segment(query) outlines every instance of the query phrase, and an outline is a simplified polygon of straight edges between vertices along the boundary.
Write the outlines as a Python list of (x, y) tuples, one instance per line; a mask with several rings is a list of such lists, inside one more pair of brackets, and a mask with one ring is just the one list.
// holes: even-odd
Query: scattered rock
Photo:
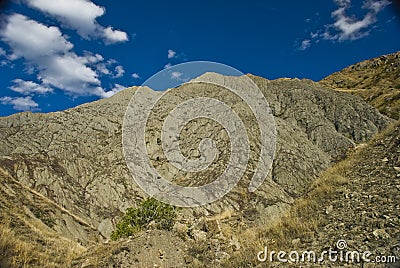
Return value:
[[(334, 162), (346, 156), (347, 150), (356, 144), (366, 142), (392, 121), (358, 98), (331, 90), (309, 80), (290, 79), (273, 81), (248, 75), (259, 87), (267, 100), (275, 117), (277, 132), (276, 153), (270, 178), (264, 182), (257, 191), (248, 194), (247, 187), (252, 174), (247, 174), (234, 190), (213, 204), (198, 208), (184, 210), (191, 220), (188, 226), (176, 224), (173, 232), (154, 230), (151, 223), (145, 235), (107, 244), (99, 243), (103, 250), (87, 252), (76, 267), (82, 266), (93, 256), (99, 259), (99, 267), (149, 267), (153, 266), (182, 267), (184, 263), (190, 263), (186, 241), (176, 234), (188, 235), (196, 242), (208, 242), (207, 237), (221, 231), (218, 220), (211, 222), (197, 222), (195, 215), (222, 214), (224, 210), (235, 211), (238, 215), (229, 215), (220, 219), (234, 226), (236, 217), (250, 225), (266, 215), (261, 211), (285, 209), (298, 197), (306, 193), (314, 179)], [(147, 195), (134, 183), (125, 163), (121, 142), (123, 117), (129, 101), (136, 89), (132, 88), (120, 92), (111, 97), (61, 112), (45, 114), (21, 113), (0, 119), (0, 167), (5, 170), (20, 184), (39, 193), (58, 206), (53, 230), (72, 240), (90, 243), (99, 241), (99, 230), (105, 235), (110, 234), (116, 217)], [(320, 215), (327, 214), (334, 219), (331, 227), (334, 234), (361, 233), (356, 224), (366, 222), (369, 228), (379, 228), (372, 233), (376, 237), (390, 237), (391, 232), (382, 229), (379, 214), (371, 209), (371, 205), (384, 203), (374, 197), (361, 201), (360, 196), (380, 196), (386, 192), (379, 178), (375, 180), (365, 180), (350, 191), (359, 194), (346, 199), (351, 205), (341, 200), (340, 204), (321, 205)], [(170, 164), (160, 157), (159, 131), (161, 118), (173, 108), (175, 103), (200, 93), (209, 97), (224, 99), (228, 94), (208, 85), (196, 91), (187, 84), (177, 89), (171, 89), (172, 99), (156, 107), (148, 126), (149, 151), (155, 168), (175, 177), (183, 178), (182, 185), (189, 183), (200, 185), (207, 183), (225, 169), (224, 156), (228, 160), (227, 150), (220, 150), (219, 160), (213, 170), (197, 174), (176, 174)], [(215, 140), (219, 149), (227, 147), (225, 130), (209, 122), (191, 122), (182, 135), (182, 148), (184, 155), (197, 156), (192, 147), (207, 135)], [(229, 95), (227, 103), (240, 111), (245, 125), (249, 130), (250, 142), (256, 149), (260, 139), (251, 110), (237, 97)], [(379, 154), (374, 163), (368, 162), (353, 171), (352, 183), (357, 183), (359, 178), (368, 178), (376, 176), (374, 167), (381, 165), (384, 154)], [(212, 253), (217, 260), (230, 259), (230, 249), (238, 251), (242, 248), (238, 240), (232, 238), (223, 250), (218, 243)], [(308, 232), (299, 241), (306, 243), (316, 243), (322, 238), (325, 247), (331, 238), (319, 232)], [(26, 206), (32, 201), (2, 190), (10, 184), (5, 180), (1, 180), (0, 195)], [(239, 86), (241, 77), (220, 77), (224, 82)], [(257, 158), (257, 152), (253, 153), (249, 162), (249, 171)], [(392, 211), (385, 211), (385, 215), (395, 218)], [(389, 170), (386, 165), (385, 172), (378, 172), (380, 178)], [(396, 196), (389, 191), (390, 198), (397, 201)], [(0, 211), (15, 208), (7, 203), (8, 207)], [(251, 211), (247, 217), (242, 211)], [(370, 236), (373, 229), (366, 229)], [(366, 194), (360, 192), (360, 184)], [(128, 249), (120, 251), (111, 248)], [(186, 141), (185, 137), (195, 137)]]
[(325, 213), (329, 215), (330, 214), (333, 212), (333, 205), (331, 205), (327, 207), (325, 211)]
[(163, 259), (165, 255), (165, 251), (161, 249), (159, 249), (159, 258), (162, 259)]
[(207, 221), (207, 228), (209, 232), (213, 234), (217, 234), (221, 232), (221, 225), (219, 220), (209, 220), (211, 221)]
[(386, 239), (390, 238), (390, 235), (383, 229), (377, 229), (373, 231), (373, 235), (374, 235), (376, 239)]
[(174, 231), (181, 236), (186, 236), (188, 232), (189, 229), (187, 225), (185, 224), (179, 223), (181, 222), (176, 222), (173, 227), (173, 231)]
[(233, 238), (229, 241), (229, 245), (233, 248), (234, 251), (240, 250), (241, 247), (239, 242), (237, 238), (236, 237), (231, 237)]
[(301, 244), (301, 239), (299, 238), (295, 238), (297, 239), (292, 240), (291, 244), (293, 244), (291, 245), (295, 247)]
[(203, 231), (195, 229), (194, 229), (190, 231), (190, 236), (197, 242), (201, 242), (206, 241), (207, 237), (207, 233)]

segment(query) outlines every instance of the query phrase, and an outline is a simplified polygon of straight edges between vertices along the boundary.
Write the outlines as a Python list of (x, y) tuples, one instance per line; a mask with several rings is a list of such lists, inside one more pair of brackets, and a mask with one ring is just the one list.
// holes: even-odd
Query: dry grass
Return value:
[(362, 97), (367, 102), (376, 108), (382, 113), (396, 120), (400, 120), (400, 69), (393, 67), (399, 64), (399, 51), (397, 53), (386, 55), (384, 60), (381, 57), (369, 60), (363, 62), (346, 68), (327, 77), (320, 81), (322, 85), (327, 86), (339, 91), (345, 92)]
[(39, 228), (31, 226), (30, 233), (20, 234), (17, 232), (22, 231), (19, 227), (13, 226), (15, 223), (8, 222), (6, 223), (0, 223), (0, 267), (4, 268), (13, 267), (70, 267), (72, 260), (82, 254), (86, 249), (75, 242), (74, 242), (54, 234), (45, 232)]
[[(68, 216), (72, 214), (62, 209), (55, 203), (23, 185), (9, 176), (4, 170), (0, 168), (0, 268), (17, 267), (70, 267), (71, 261), (81, 255), (86, 249), (78, 243), (64, 237), (48, 226), (48, 222), (35, 216), (30, 209), (44, 210), (49, 211), (55, 215), (60, 211)], [(82, 225), (89, 226), (75, 217), (71, 217)]]
[(349, 152), (348, 157), (325, 171), (321, 175), (312, 185), (309, 191), (304, 197), (297, 199), (289, 211), (282, 217), (271, 223), (266, 226), (258, 226), (248, 229), (239, 230), (237, 234), (242, 247), (239, 251), (233, 252), (232, 257), (223, 265), (226, 267), (253, 267), (259, 263), (256, 258), (256, 254), (267, 245), (282, 250), (292, 250), (294, 239), (309, 240), (313, 241), (314, 235), (320, 227), (326, 225), (327, 221), (326, 214), (321, 212), (328, 206), (335, 197), (335, 193), (339, 192), (349, 181), (346, 177), (362, 158), (369, 157), (364, 149), (375, 141), (380, 139), (388, 133), (393, 133), (400, 123), (398, 120), (397, 122), (389, 126), (383, 131), (377, 134), (374, 139), (367, 144)]
[(296, 239), (313, 239), (314, 235), (320, 227), (326, 224), (325, 214), (316, 213), (317, 210), (327, 206), (337, 190), (349, 181), (343, 175), (352, 165), (354, 156), (335, 165), (321, 174), (321, 176), (315, 181), (307, 194), (303, 197), (296, 200), (291, 209), (282, 217), (265, 226), (261, 225), (248, 229), (240, 230), (237, 235), (242, 246), (240, 250), (233, 253), (232, 257), (223, 265), (227, 267), (252, 267), (260, 263), (256, 260), (256, 254), (267, 245), (284, 250), (288, 250), (293, 248), (292, 241)]
[(0, 263), (0, 267), (15, 267), (20, 266), (25, 267), (30, 260), (28, 256), (28, 251), (25, 244), (18, 241), (15, 237), (15, 235), (11, 229), (3, 223), (0, 227), (0, 257), (1, 255)]

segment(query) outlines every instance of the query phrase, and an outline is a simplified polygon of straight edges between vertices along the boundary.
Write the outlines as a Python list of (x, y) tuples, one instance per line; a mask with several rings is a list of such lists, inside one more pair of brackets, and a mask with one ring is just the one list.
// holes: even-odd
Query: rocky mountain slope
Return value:
[(361, 97), (373, 106), (377, 108), (380, 112), (392, 118), (396, 119), (400, 119), (400, 52), (397, 52), (361, 62), (350, 66), (325, 78), (319, 82), (323, 85), (337, 90), (353, 94)]
[[(118, 216), (128, 207), (134, 206), (147, 195), (133, 181), (126, 166), (121, 143), (123, 118), (128, 103), (136, 89), (129, 88), (110, 98), (83, 105), (61, 112), (45, 114), (21, 113), (0, 119), (0, 156), (1, 180), (0, 219), (4, 222), (11, 220), (40, 221), (43, 228), (86, 246), (109, 237)], [(344, 157), (348, 149), (367, 141), (389, 124), (391, 120), (357, 97), (341, 92), (333, 91), (309, 80), (283, 79), (272, 81), (249, 75), (251, 79), (256, 83), (268, 101), (275, 117), (278, 136), (276, 154), (270, 176), (256, 192), (248, 193), (247, 186), (252, 174), (252, 163), (257, 157), (257, 153), (253, 154), (246, 175), (233, 190), (219, 201), (203, 207), (182, 210), (180, 221), (182, 229), (189, 228), (198, 234), (203, 228), (199, 227), (199, 219), (217, 217), (229, 212), (229, 225), (242, 223), (251, 226), (258, 222), (267, 223), (288, 209), (295, 199), (303, 195), (321, 172)], [(157, 114), (161, 118), (178, 102), (188, 96), (205, 96), (222, 100), (244, 114), (247, 128), (254, 131), (249, 141), (257, 148), (260, 139), (254, 120), (246, 115), (246, 105), (223, 90), (212, 85), (193, 87), (188, 84), (171, 90), (172, 98), (163, 104)], [(220, 126), (204, 121), (199, 121), (187, 126), (182, 137), (203, 137), (209, 135), (222, 146), (226, 146), (226, 136)], [(221, 161), (210, 171), (199, 174), (185, 174), (182, 184), (207, 183), (211, 176), (219, 173), (225, 162)], [(156, 152), (162, 149), (156, 139), (159, 126), (150, 124), (149, 134), (149, 145)], [(165, 162), (155, 157), (152, 164), (161, 170), (165, 170)], [(230, 84), (240, 83), (241, 78), (232, 77), (220, 77)], [(189, 153), (193, 144), (185, 143), (182, 150)], [(173, 241), (174, 233), (165, 243)]]
[[(400, 209), (399, 195), (400, 191), (400, 125), (398, 121), (386, 129), (372, 140), (350, 151), (348, 156), (321, 174), (303, 197), (295, 200), (292, 208), (281, 217), (266, 225), (260, 222), (251, 226), (243, 223), (236, 225), (234, 219), (220, 219), (219, 224), (220, 228), (213, 228), (213, 221), (198, 221), (197, 225), (205, 225), (199, 231), (184, 229), (179, 225), (171, 232), (150, 229), (134, 237), (116, 242), (112, 242), (93, 247), (85, 254), (75, 261), (73, 267), (82, 267), (96, 264), (100, 267), (207, 267), (380, 267), (400, 267), (400, 219), (398, 213)], [(337, 242), (341, 240), (346, 244), (342, 252), (371, 252), (369, 263), (354, 259), (330, 262), (327, 256), (320, 262), (301, 261), (297, 263), (292, 262), (282, 263), (275, 258), (273, 262), (257, 260), (257, 253), (268, 246), (269, 252), (282, 250), (288, 252), (295, 250), (300, 253), (311, 250), (318, 254), (327, 250), (338, 251)], [(379, 257), (382, 263), (375, 262), (375, 257)]]
[(32, 266), (41, 267), (60, 267), (60, 265), (71, 261), (85, 251), (85, 247), (82, 244), (87, 246), (95, 241), (99, 241), (97, 232), (95, 228), (77, 217), (53, 201), (15, 180), (4, 170), (0, 167), (0, 267), (28, 267)]
[(343, 239), (347, 242), (347, 250), (357, 250), (361, 252), (370, 251), (372, 255), (371, 260), (377, 256), (384, 257), (395, 256), (398, 260), (394, 263), (366, 264), (366, 267), (400, 267), (400, 261), (400, 179), (400, 124), (396, 123), (363, 148), (358, 149), (344, 164), (345, 168), (342, 167), (338, 173), (346, 179), (346, 183), (334, 190), (334, 194), (318, 207), (316, 214), (325, 216), (325, 221), (316, 232), (313, 240), (302, 241), (300, 249), (312, 248), (320, 252), (328, 245), (334, 246), (338, 240)]

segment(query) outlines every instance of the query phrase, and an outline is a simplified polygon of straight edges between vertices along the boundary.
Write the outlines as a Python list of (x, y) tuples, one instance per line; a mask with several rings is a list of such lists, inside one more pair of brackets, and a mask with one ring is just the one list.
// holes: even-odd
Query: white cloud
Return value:
[(316, 38), (320, 35), (320, 31), (318, 31), (315, 33), (311, 32), (310, 35), (311, 38), (314, 39)]
[(48, 93), (53, 91), (53, 89), (36, 83), (32, 81), (25, 81), (21, 79), (15, 79), (17, 80), (13, 80), (13, 81), (15, 85), (14, 85), (9, 88), (13, 91), (20, 93), (24, 95), (37, 94), (43, 94)]
[(104, 92), (101, 96), (103, 98), (108, 98), (114, 95), (120, 91), (125, 89), (126, 87), (119, 84), (115, 84), (113, 89), (109, 90), (111, 91)]
[(331, 24), (326, 26), (326, 30), (322, 35), (323, 38), (327, 40), (336, 40), (340, 41), (349, 40), (356, 40), (368, 36), (370, 32), (369, 27), (374, 24), (377, 20), (377, 14), (387, 6), (391, 3), (387, 0), (370, 0), (364, 1), (362, 8), (366, 10), (367, 12), (362, 19), (358, 19), (354, 16), (348, 16), (346, 13), (350, 7), (351, 1), (349, 0), (334, 0), (338, 7), (339, 8), (332, 12), (332, 18), (336, 21)]
[(168, 59), (172, 59), (172, 58), (176, 57), (176, 53), (177, 55), (176, 51), (175, 51), (171, 49), (170, 50), (169, 48), (168, 53), (167, 55)]
[(87, 63), (92, 64), (94, 64), (104, 61), (104, 59), (102, 55), (98, 54), (94, 54), (88, 51), (86, 51), (84, 55), (84, 57), (87, 61)]
[[(376, 28), (376, 24), (378, 20), (377, 14), (391, 4), (391, 0), (364, 0), (359, 8), (364, 9), (364, 15), (360, 18), (353, 14), (348, 15), (350, 9), (355, 8), (352, 5), (352, 0), (333, 0), (338, 7), (330, 14), (334, 21), (326, 25), (325, 25), (323, 29), (318, 29), (314, 32), (310, 32), (309, 37), (304, 39), (298, 48), (300, 50), (306, 50), (314, 43), (318, 43), (322, 40), (326, 40), (334, 42), (351, 41), (357, 40), (365, 37), (370, 34), (372, 29)], [(319, 12), (315, 15), (319, 16)]]
[(125, 73), (125, 71), (123, 67), (123, 66), (118, 65), (117, 67), (116, 65), (114, 72), (115, 70), (115, 75), (114, 73), (113, 78), (118, 78), (122, 77)]
[(139, 74), (137, 73), (133, 73), (132, 76), (134, 79), (140, 79), (141, 78)]
[(118, 63), (119, 62), (114, 59), (110, 59), (107, 61), (107, 65), (110, 65)]
[(26, 96), (28, 97), (18, 97), (14, 98), (10, 97), (4, 97), (0, 98), (0, 103), (4, 105), (13, 105), (13, 109), (21, 111), (25, 111), (32, 110), (30, 111), (38, 110), (38, 105), (39, 104), (32, 100), (30, 96)]
[(102, 38), (106, 44), (128, 41), (128, 37), (126, 33), (118, 30), (115, 30), (110, 26), (106, 28), (97, 23), (96, 19), (105, 14), (105, 9), (88, 0), (56, 0), (58, 1), (50, 0), (25, 0), (28, 4), (28, 5), (54, 17), (68, 27), (76, 30), (82, 37), (87, 39), (92, 38)]
[(170, 72), (170, 77), (173, 81), (174, 80), (181, 82), (187, 82), (191, 79), (189, 77), (185, 77), (183, 73), (178, 71), (172, 71), (174, 72)]
[(108, 68), (107, 64), (105, 63), (100, 63), (96, 65), (96, 67), (97, 71), (98, 71), (102, 74), (106, 75), (110, 75), (111, 73), (111, 72)]
[(73, 53), (69, 53), (64, 55), (51, 57), (42, 62), (39, 68), (43, 68), (38, 75), (39, 79), (45, 84), (49, 84), (64, 90), (69, 93), (75, 95), (96, 95), (97, 89), (93, 91), (93, 86), (100, 86), (101, 83), (96, 72), (85, 64), (87, 60), (83, 57), (80, 57)]
[(117, 60), (111, 59), (104, 62), (102, 61), (95, 64), (94, 67), (98, 73), (99, 72), (102, 75), (107, 75), (111, 77), (112, 78), (118, 78), (122, 77), (125, 73), (123, 66), (119, 65), (118, 65), (114, 67), (112, 66), (115, 65), (119, 62), (115, 61)]
[(171, 63), (167, 63), (164, 67), (164, 69), (171, 67), (173, 65)]
[(25, 59), (30, 66), (30, 69), (37, 72), (38, 79), (42, 82), (44, 87), (49, 87), (53, 86), (63, 90), (68, 93), (74, 95), (93, 95), (102, 96), (105, 91), (101, 88), (101, 84), (97, 72), (88, 65), (104, 60), (101, 55), (86, 52), (84, 56), (78, 56), (72, 51), (73, 45), (63, 36), (58, 28), (53, 26), (49, 27), (45, 25), (19, 14), (8, 15), (6, 27), (0, 32), (1, 39), (11, 47), (12, 52), (11, 59), (14, 60), (20, 58)]
[(6, 51), (2, 48), (0, 46), (0, 56), (5, 56), (6, 55)]
[(183, 74), (184, 73), (178, 72), (172, 72), (171, 75), (171, 79), (177, 80), (181, 78)]
[(363, 8), (371, 11), (376, 13), (374, 14), (376, 14), (383, 10), (387, 6), (391, 4), (390, 1), (384, 0), (377, 1), (375, 0), (368, 0), (363, 2)]
[(308, 49), (311, 45), (311, 40), (307, 39), (302, 41), (300, 46), (299, 49), (300, 50), (304, 50)]
[(0, 35), (4, 42), (8, 43), (13, 50), (12, 59), (15, 59), (23, 57), (30, 60), (57, 54), (62, 54), (72, 49), (73, 45), (62, 36), (62, 34), (57, 27), (52, 26), (48, 27), (35, 21), (31, 20), (24, 16), (19, 14), (15, 14), (8, 17), (8, 22), (5, 28), (1, 31)]
[(123, 42), (128, 41), (128, 37), (126, 33), (122, 31), (118, 30), (113, 30), (112, 26), (108, 27), (103, 30), (104, 36), (106, 39), (106, 44), (111, 44), (119, 42)]

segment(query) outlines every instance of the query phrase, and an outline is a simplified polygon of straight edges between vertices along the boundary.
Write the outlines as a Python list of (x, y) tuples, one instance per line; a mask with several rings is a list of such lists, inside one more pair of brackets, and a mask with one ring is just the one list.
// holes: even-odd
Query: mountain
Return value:
[(320, 81), (321, 84), (336, 90), (353, 94), (359, 96), (378, 109), (382, 113), (397, 120), (400, 119), (400, 52), (396, 52), (396, 53), (385, 55), (358, 63), (348, 67), (327, 77)]
[[(124, 240), (99, 245), (76, 260), (73, 267), (96, 263), (101, 267), (148, 267), (156, 265), (160, 267), (281, 267), (361, 267), (400, 267), (400, 225), (398, 212), (400, 208), (398, 199), (400, 188), (400, 123), (396, 122), (377, 135), (370, 141), (350, 151), (347, 157), (326, 170), (313, 182), (308, 191), (302, 198), (298, 198), (283, 216), (276, 219), (269, 224), (258, 222), (252, 225), (242, 224), (232, 225), (236, 220), (222, 218), (219, 223), (221, 228), (214, 229), (211, 221), (197, 221), (198, 225), (206, 225), (203, 239), (192, 230), (179, 229), (169, 232), (150, 229), (144, 234)], [(339, 240), (343, 242), (343, 254), (354, 252), (363, 253), (369, 251), (371, 263), (354, 262), (349, 256), (348, 263), (343, 256), (343, 261), (330, 262), (326, 254), (323, 262), (314, 263), (300, 260), (298, 264), (277, 262), (275, 254), (274, 262), (260, 262), (257, 258), (256, 254), (268, 247), (269, 252), (282, 250), (288, 253), (294, 250), (300, 253), (312, 251), (318, 254), (328, 250), (339, 252), (337, 246)], [(373, 259), (378, 256), (387, 260), (377, 264)]]
[[(45, 114), (27, 112), (0, 118), (0, 180), (1, 184), (0, 215), (2, 231), (16, 237), (18, 245), (25, 245), (26, 266), (59, 266), (88, 248), (98, 254), (111, 254), (117, 262), (133, 248), (120, 243), (135, 244), (138, 256), (148, 256), (132, 261), (145, 268), (153, 259), (148, 254), (159, 251), (153, 242), (144, 249), (134, 241), (114, 242), (94, 247), (101, 241), (107, 241), (119, 217), (129, 207), (134, 207), (147, 196), (133, 180), (125, 162), (121, 140), (124, 115), (130, 101), (137, 88), (128, 88), (109, 98), (86, 104), (65, 111)], [(221, 126), (206, 120), (194, 120), (183, 129), (180, 146), (184, 154), (195, 157), (200, 139), (208, 137), (213, 139), (222, 153), (218, 156), (221, 161), (214, 162), (211, 169), (193, 173), (175, 173), (161, 152), (163, 148), (159, 143), (161, 122), (176, 105), (195, 96), (221, 100), (238, 113), (246, 128), (252, 150), (246, 172), (242, 179), (232, 191), (216, 202), (202, 207), (181, 209), (178, 224), (184, 230), (189, 230), (190, 235), (156, 230), (148, 232), (149, 241), (158, 241), (169, 249), (157, 263), (165, 259), (174, 259), (173, 247), (184, 248), (181, 255), (177, 254), (176, 259), (188, 263), (201, 262), (201, 253), (195, 255), (190, 241), (197, 241), (212, 224), (230, 226), (232, 232), (241, 225), (252, 226), (271, 222), (287, 211), (298, 198), (305, 195), (319, 175), (333, 164), (345, 158), (348, 150), (368, 141), (393, 121), (356, 96), (328, 88), (311, 80), (281, 79), (272, 81), (252, 75), (247, 75), (260, 89), (268, 102), (275, 119), (277, 134), (276, 154), (268, 178), (255, 192), (248, 192), (247, 188), (259, 156), (261, 135), (257, 123), (246, 104), (226, 89), (210, 84), (185, 84), (169, 91), (169, 97), (156, 108), (146, 130), (147, 146), (152, 153), (150, 159), (154, 167), (164, 174), (174, 174), (170, 179), (182, 185), (202, 185), (208, 183), (225, 169), (227, 164), (229, 144), (227, 134)], [(242, 85), (244, 77), (225, 77), (217, 74), (207, 73), (201, 79), (219, 79), (226, 85)], [(0, 261), (1, 267), (11, 265), (21, 251), (9, 250)], [(60, 257), (50, 261), (34, 255), (45, 248)], [(67, 242), (74, 246), (63, 251), (58, 250)], [(82, 257), (77, 263), (81, 264), (93, 260)], [(229, 242), (233, 237), (220, 240)], [(215, 260), (222, 262), (222, 255)], [(138, 239), (140, 245), (145, 242)]]

